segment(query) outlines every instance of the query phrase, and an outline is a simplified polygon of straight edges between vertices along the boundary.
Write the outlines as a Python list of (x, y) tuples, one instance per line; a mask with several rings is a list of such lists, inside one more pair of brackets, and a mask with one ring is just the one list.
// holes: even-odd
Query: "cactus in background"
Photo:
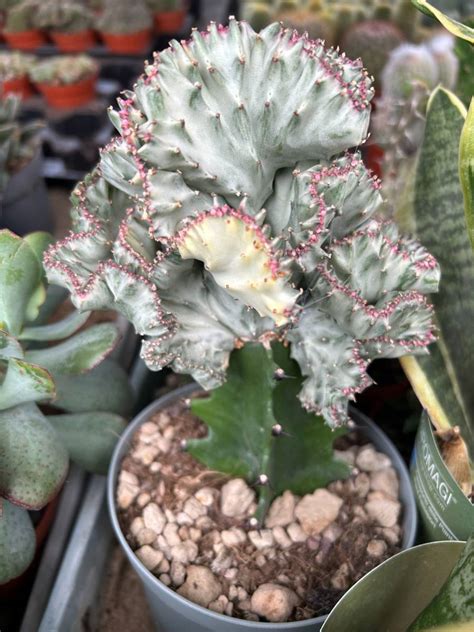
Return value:
[[(242, 10), (242, 17), (250, 23), (254, 28), (259, 29), (267, 25), (274, 20), (283, 21), (285, 25), (291, 27), (295, 24), (302, 31), (309, 30), (318, 35), (321, 31), (325, 36), (330, 33), (334, 41), (339, 43), (347, 29), (353, 25), (363, 21), (373, 20), (389, 22), (402, 32), (405, 39), (415, 40), (421, 37), (421, 17), (409, 0), (396, 0), (392, 2), (380, 0), (348, 2), (347, 0), (294, 0), (290, 2), (279, 0), (248, 0), (243, 3)], [(371, 50), (369, 46), (367, 57)]]
[[(113, 324), (99, 324), (83, 328), (90, 314), (74, 311), (63, 319), (51, 324), (43, 324), (42, 306), (46, 297), (46, 286), (41, 262), (43, 251), (53, 240), (45, 233), (32, 233), (23, 239), (4, 229), (0, 234), (0, 482), (3, 512), (0, 516), (0, 584), (23, 572), (31, 559), (34, 549), (34, 533), (26, 509), (39, 509), (53, 498), (66, 476), (69, 457), (92, 472), (105, 473), (114, 444), (124, 425), (121, 415), (128, 413), (131, 396), (126, 375), (122, 369), (111, 360), (103, 361), (113, 348), (118, 338), (118, 331)], [(46, 403), (59, 413), (46, 417), (38, 407), (37, 403)]]
[(361, 58), (368, 72), (378, 81), (390, 55), (391, 52), (403, 42), (404, 36), (397, 26), (388, 21), (378, 20), (368, 20), (352, 25), (343, 35), (340, 44), (341, 48), (351, 58)]
[(89, 29), (92, 25), (93, 21), (93, 16), (91, 11), (81, 2), (77, 0), (45, 0), (40, 5), (35, 20), (36, 24), (39, 28), (55, 30), (60, 32), (75, 33)]
[(422, 352), (433, 339), (430, 307), (424, 295), (437, 289), (438, 275), (437, 263), (416, 243), (400, 237), (394, 224), (377, 222), (372, 216), (380, 204), (379, 184), (365, 168), (358, 154), (347, 151), (365, 141), (369, 121), (371, 84), (361, 65), (275, 23), (258, 35), (246, 24), (231, 19), (228, 28), (211, 24), (206, 33), (193, 32), (190, 42), (172, 41), (169, 49), (157, 54), (132, 91), (126, 93), (110, 116), (120, 133), (102, 152), (98, 168), (73, 192), (73, 233), (47, 251), (44, 262), (51, 281), (69, 288), (78, 309), (114, 308), (125, 315), (143, 337), (142, 356), (153, 371), (169, 365), (178, 372), (191, 374), (206, 390), (225, 384), (231, 353), (247, 344), (280, 342), (289, 347), (303, 377), (298, 396), (306, 409), (322, 415), (332, 428), (347, 422), (348, 400), (371, 383), (365, 368), (375, 357), (395, 357), (408, 352)]
[(62, 55), (49, 57), (41, 61), (36, 62), (30, 69), (29, 74), (31, 81), (38, 84), (45, 83), (53, 85), (66, 85), (75, 83), (94, 75), (98, 74), (99, 68), (97, 62), (91, 57), (82, 53), (81, 55)]
[(175, 11), (179, 10), (183, 8), (183, 0), (146, 0), (147, 6), (154, 12), (162, 12)]
[(152, 13), (147, 6), (145, 0), (137, 0), (133, 2), (129, 2), (129, 0), (104, 0), (103, 5), (103, 10), (96, 21), (96, 28), (101, 31), (117, 34), (138, 32), (152, 27), (153, 21)]
[[(28, 71), (35, 62), (35, 56), (24, 54), (18, 51), (10, 52), (0, 53), (0, 83), (16, 78), (28, 75)], [(0, 102), (0, 121), (5, 122), (5, 113), (2, 112), (4, 106)]]
[[(425, 128), (425, 114), (429, 95), (439, 83), (453, 89), (457, 78), (458, 62), (453, 50), (453, 38), (448, 34), (440, 34), (421, 45), (403, 44), (392, 53), (382, 75), (382, 96), (378, 103), (377, 111), (373, 119), (373, 139), (385, 149), (383, 168), (384, 195), (402, 222), (402, 218), (413, 202), (415, 165), (418, 150), (422, 142)], [(406, 224), (405, 229), (412, 229), (410, 225)]]
[(42, 127), (41, 123), (35, 122), (23, 125), (20, 124), (17, 119), (20, 105), (20, 101), (18, 97), (14, 95), (9, 95), (5, 98), (0, 100), (0, 194), (4, 191), (12, 174), (19, 170), (33, 158), (39, 147), (39, 131)]

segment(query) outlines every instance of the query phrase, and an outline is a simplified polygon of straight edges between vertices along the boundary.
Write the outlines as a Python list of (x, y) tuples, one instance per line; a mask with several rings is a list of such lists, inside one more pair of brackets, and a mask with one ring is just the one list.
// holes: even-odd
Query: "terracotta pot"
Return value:
[(36, 84), (39, 91), (41, 92), (49, 106), (62, 109), (70, 109), (85, 104), (94, 99), (95, 95), (95, 86), (97, 75), (94, 75), (75, 83), (67, 85), (52, 85), (44, 83)]
[(12, 32), (4, 31), (3, 34), (8, 44), (12, 48), (22, 50), (33, 50), (45, 44), (46, 42), (46, 38), (43, 32), (36, 29), (17, 32)]
[(50, 34), (51, 38), (61, 52), (82, 52), (88, 50), (94, 46), (96, 42), (93, 30), (87, 29), (82, 31), (74, 33), (68, 33), (56, 31), (52, 31)]
[(113, 53), (120, 54), (137, 54), (145, 52), (149, 48), (151, 40), (151, 29), (145, 29), (138, 32), (118, 34), (106, 32), (101, 32), (101, 35), (107, 48)]
[(29, 567), (25, 570), (23, 574), (0, 586), (0, 599), (3, 600), (11, 599), (18, 591), (22, 590), (24, 586), (30, 579), (35, 569), (40, 557), (42, 547), (51, 528), (57, 509), (60, 494), (58, 493), (54, 499), (45, 507), (39, 520), (35, 527), (36, 545), (35, 557)]
[(26, 99), (32, 95), (32, 88), (28, 78), (26, 75), (24, 75), (3, 82), (3, 83), (0, 87), (0, 92), (1, 96), (13, 93), (18, 94), (22, 99)]
[(154, 13), (154, 18), (155, 32), (159, 34), (163, 34), (176, 33), (180, 31), (183, 25), (185, 18), (187, 12), (183, 9), (180, 10)]

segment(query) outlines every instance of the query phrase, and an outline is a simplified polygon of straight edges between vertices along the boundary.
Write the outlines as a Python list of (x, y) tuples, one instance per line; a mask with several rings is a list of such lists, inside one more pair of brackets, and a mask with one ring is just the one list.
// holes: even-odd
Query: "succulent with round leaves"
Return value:
[(36, 14), (36, 24), (39, 28), (61, 32), (72, 33), (77, 33), (91, 28), (93, 21), (93, 14), (83, 3), (76, 0), (46, 0), (41, 3)]
[[(78, 309), (116, 309), (129, 319), (143, 339), (141, 355), (153, 371), (169, 365), (177, 372), (189, 374), (213, 394), (192, 407), (213, 431), (204, 442), (190, 445), (191, 452), (213, 469), (238, 472), (251, 481), (264, 481), (259, 514), (283, 485), (302, 494), (328, 481), (337, 469), (331, 459), (332, 433), (316, 439), (313, 433), (337, 427), (348, 421), (348, 401), (371, 383), (366, 368), (373, 358), (425, 352), (433, 337), (432, 311), (425, 295), (436, 290), (439, 277), (436, 261), (415, 242), (399, 236), (395, 225), (373, 219), (380, 202), (379, 182), (370, 175), (355, 148), (366, 140), (373, 90), (361, 64), (275, 23), (258, 34), (246, 23), (230, 19), (228, 28), (211, 24), (205, 33), (194, 32), (188, 42), (171, 41), (170, 48), (160, 53), (110, 116), (120, 134), (102, 151), (99, 166), (73, 192), (73, 233), (47, 251), (44, 261), (49, 279), (68, 288)], [(315, 445), (326, 451), (322, 464), (314, 455)]]
[(18, 51), (8, 52), (0, 53), (0, 83), (28, 75), (29, 70), (35, 62), (35, 57), (32, 55), (25, 54)]
[[(106, 358), (120, 337), (114, 324), (104, 323), (83, 328), (91, 313), (74, 311), (60, 321), (44, 323), (47, 311), (51, 310), (53, 294), (47, 294), (42, 261), (43, 250), (53, 241), (47, 233), (32, 233), (23, 239), (5, 229), (0, 233), (0, 490), (0, 583), (4, 583), (22, 573), (31, 561), (35, 548), (35, 535), (27, 509), (39, 510), (53, 498), (60, 488), (67, 474), (69, 458), (88, 470), (104, 474), (115, 443), (125, 424), (122, 414), (128, 414), (131, 397), (126, 374), (115, 362)], [(46, 404), (50, 414), (43, 413), (38, 404)]]
[(128, 0), (104, 0), (103, 9), (96, 22), (97, 29), (101, 31), (117, 34), (133, 33), (145, 30), (151, 28), (153, 23), (153, 17), (151, 12), (147, 6), (145, 0), (138, 0), (131, 2)]
[(18, 120), (20, 101), (17, 95), (8, 95), (0, 100), (0, 197), (5, 189), (11, 176), (17, 172), (31, 160), (38, 150), (40, 142), (39, 132), (43, 126), (39, 121), (26, 124), (21, 124)]
[(44, 83), (52, 85), (69, 85), (83, 80), (98, 73), (98, 64), (93, 58), (84, 54), (79, 55), (61, 55), (49, 57), (41, 61), (36, 62), (30, 69), (29, 75), (32, 82), (39, 84)]
[(36, 28), (35, 19), (40, 3), (38, 0), (24, 0), (14, 5), (7, 11), (4, 30), (8, 32), (21, 32), (31, 30)]
[(389, 57), (391, 52), (401, 44), (404, 40), (403, 34), (397, 26), (389, 21), (385, 20), (368, 20), (354, 24), (343, 35), (340, 44), (342, 50), (351, 58), (361, 58), (367, 70), (374, 78), (378, 82)]

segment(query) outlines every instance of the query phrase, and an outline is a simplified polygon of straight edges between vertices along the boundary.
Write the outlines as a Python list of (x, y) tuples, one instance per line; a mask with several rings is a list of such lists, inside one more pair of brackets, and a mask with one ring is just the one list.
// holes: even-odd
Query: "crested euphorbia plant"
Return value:
[(373, 219), (380, 202), (379, 183), (367, 170), (355, 148), (365, 141), (370, 113), (371, 83), (361, 64), (275, 23), (257, 35), (248, 25), (231, 19), (228, 28), (211, 24), (205, 34), (194, 31), (189, 42), (173, 42), (150, 63), (132, 91), (126, 93), (111, 117), (120, 134), (103, 150), (98, 168), (77, 188), (73, 196), (74, 233), (48, 251), (45, 262), (50, 280), (70, 288), (75, 304), (82, 309), (114, 308), (126, 315), (143, 337), (142, 356), (153, 371), (169, 365), (176, 371), (192, 375), (206, 390), (216, 389), (206, 400), (196, 400), (192, 408), (209, 426), (208, 438), (189, 444), (189, 449), (210, 467), (263, 482), (261, 513), (272, 494), (288, 487), (301, 494), (348, 472), (345, 466), (331, 457), (333, 434), (314, 413), (321, 415), (332, 429), (348, 421), (348, 401), (371, 382), (365, 370), (371, 359), (424, 351), (433, 338), (432, 311), (425, 295), (436, 291), (440, 274), (435, 260), (416, 242), (400, 237), (394, 224)]

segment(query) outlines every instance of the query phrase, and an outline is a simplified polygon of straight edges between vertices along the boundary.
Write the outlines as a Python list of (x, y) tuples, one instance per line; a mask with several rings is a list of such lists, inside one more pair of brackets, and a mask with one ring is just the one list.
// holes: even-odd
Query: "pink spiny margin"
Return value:
[[(364, 167), (364, 163), (348, 154), (345, 160), (350, 160), (347, 165), (341, 166), (335, 163), (312, 174), (309, 190), (312, 197), (319, 209), (317, 224), (307, 239), (296, 247), (287, 251), (287, 256), (294, 258), (300, 257), (309, 250), (312, 246), (318, 242), (323, 234), (328, 231), (326, 224), (328, 212), (328, 208), (322, 195), (319, 190), (320, 183), (328, 178), (345, 178), (351, 173), (355, 172), (360, 167)], [(371, 176), (366, 172), (372, 183), (373, 189), (380, 189), (380, 182), (376, 176)]]
[(220, 207), (213, 208), (206, 212), (202, 212), (192, 218), (188, 218), (185, 222), (185, 226), (178, 232), (174, 238), (174, 243), (177, 246), (184, 241), (189, 231), (195, 226), (209, 218), (233, 217), (241, 221), (246, 224), (250, 230), (253, 230), (257, 239), (254, 240), (254, 245), (257, 241), (260, 242), (265, 250), (268, 257), (268, 266), (273, 280), (278, 277), (287, 276), (280, 268), (279, 262), (274, 253), (269, 241), (265, 236), (261, 228), (255, 221), (253, 217), (246, 214), (239, 210), (237, 210), (225, 205)]
[(135, 209), (131, 208), (126, 211), (126, 216), (120, 224), (118, 234), (118, 241), (121, 247), (129, 254), (132, 259), (136, 261), (141, 268), (150, 275), (152, 275), (154, 266), (152, 262), (148, 261), (133, 248), (127, 240), (128, 234), (130, 230), (130, 220), (133, 216)]
[[(341, 88), (341, 95), (347, 94), (355, 110), (359, 111), (363, 111), (369, 107), (370, 99), (373, 95), (373, 91), (369, 89), (370, 83), (368, 74), (363, 68), (359, 60), (351, 60), (334, 49), (325, 49), (320, 40), (313, 40), (305, 34), (299, 34), (297, 30), (292, 30), (289, 43), (294, 45), (302, 41), (304, 50), (312, 59), (317, 59), (324, 70), (327, 76), (334, 78), (339, 84)], [(352, 81), (350, 82), (344, 81), (343, 65), (350, 66), (360, 71), (362, 76), (359, 82)], [(287, 29), (282, 29), (285, 34)]]
[(121, 134), (125, 141), (136, 166), (139, 177), (142, 181), (143, 191), (143, 199), (141, 203), (143, 207), (143, 219), (148, 220), (152, 206), (151, 185), (148, 178), (148, 170), (138, 154), (137, 140), (138, 136), (138, 132), (131, 119), (131, 110), (134, 104), (133, 98), (119, 99), (120, 109), (118, 113), (121, 123)]
[(415, 339), (394, 339), (389, 336), (380, 336), (363, 342), (367, 344), (378, 344), (376, 343), (384, 344), (395, 347), (398, 346), (406, 350), (407, 353), (426, 347), (437, 340), (432, 330), (430, 331), (423, 336)]
[(400, 305), (412, 303), (425, 308), (432, 313), (432, 307), (421, 293), (413, 290), (399, 295), (391, 300), (381, 309), (368, 304), (366, 300), (361, 297), (359, 292), (348, 287), (339, 282), (326, 268), (324, 264), (320, 264), (316, 269), (331, 287), (333, 291), (340, 292), (349, 298), (373, 321), (382, 320), (387, 320)]
[(99, 264), (94, 272), (84, 281), (68, 266), (55, 258), (62, 249), (69, 249), (74, 250), (74, 243), (83, 239), (88, 241), (97, 233), (98, 227), (95, 231), (79, 233), (71, 233), (64, 239), (52, 245), (46, 252), (44, 256), (44, 263), (46, 268), (57, 271), (66, 277), (78, 298), (85, 301), (92, 291), (94, 287), (100, 280), (101, 275), (109, 269), (118, 271), (129, 279), (131, 283), (142, 283), (148, 288), (151, 294), (155, 308), (156, 321), (148, 325), (153, 328), (158, 323), (170, 328), (171, 323), (169, 319), (169, 315), (165, 315), (159, 298), (157, 292), (157, 288), (146, 278), (131, 271), (124, 266), (117, 263), (111, 260), (104, 261)]
[(414, 251), (407, 250), (406, 241), (402, 238), (394, 242), (389, 236), (381, 233), (381, 229), (385, 226), (393, 226), (393, 222), (389, 221), (381, 222), (374, 220), (375, 227), (370, 226), (366, 229), (356, 231), (350, 235), (338, 240), (332, 241), (332, 248), (350, 246), (358, 239), (368, 237), (375, 240), (380, 237), (389, 248), (392, 254), (399, 256), (405, 261), (411, 263), (417, 271), (421, 273), (428, 270), (433, 270), (437, 268), (438, 264), (435, 258), (420, 246), (417, 248), (417, 252), (421, 253), (422, 259), (417, 259)]

